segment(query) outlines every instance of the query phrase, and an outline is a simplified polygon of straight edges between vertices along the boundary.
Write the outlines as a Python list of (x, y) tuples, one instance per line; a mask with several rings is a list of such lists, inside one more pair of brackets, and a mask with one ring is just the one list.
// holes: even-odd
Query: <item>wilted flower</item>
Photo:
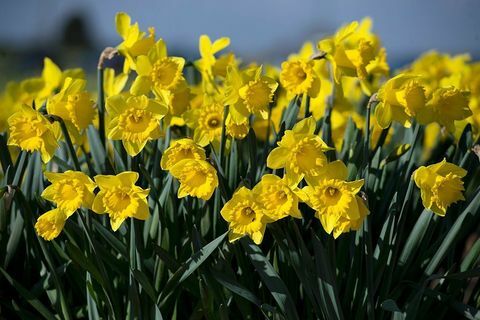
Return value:
[(420, 188), (422, 201), (424, 207), (429, 209), (438, 215), (445, 216), (447, 210), (450, 205), (460, 200), (465, 200), (463, 194), (464, 188), (462, 178), (466, 176), (467, 171), (460, 167), (448, 162), (444, 159), (443, 161), (426, 167), (422, 166), (415, 171), (412, 176), (417, 186)]
[(325, 230), (329, 234), (333, 232), (333, 236), (336, 238), (341, 234), (353, 230), (358, 230), (369, 211), (361, 198), (357, 195), (363, 185), (363, 180), (347, 182), (348, 170), (344, 163), (339, 160), (326, 164), (321, 175), (314, 179), (309, 179), (308, 184), (303, 190), (307, 196), (306, 203), (316, 211), (316, 216), (320, 221)]
[(113, 232), (118, 229), (125, 219), (130, 218), (135, 218), (141, 220), (146, 220), (149, 216), (149, 209), (147, 199), (150, 189), (143, 189), (135, 184), (139, 176), (137, 172), (125, 171), (115, 176), (111, 175), (96, 175), (94, 179), (100, 190), (95, 197), (92, 208), (95, 213), (102, 214), (108, 213)]
[(225, 204), (221, 211), (221, 215), (229, 224), (229, 241), (232, 242), (246, 235), (248, 235), (256, 244), (260, 244), (262, 242), (267, 222), (271, 222), (271, 221), (266, 214), (266, 210), (263, 205), (259, 200), (256, 194), (251, 190), (245, 187), (242, 187), (234, 193), (232, 198)]
[(218, 185), (218, 179), (216, 170), (211, 164), (204, 160), (194, 159), (186, 159), (180, 161), (170, 168), (170, 173), (179, 180), (180, 184), (178, 192), (178, 198), (182, 198), (188, 195), (206, 200), (210, 199), (214, 191)]

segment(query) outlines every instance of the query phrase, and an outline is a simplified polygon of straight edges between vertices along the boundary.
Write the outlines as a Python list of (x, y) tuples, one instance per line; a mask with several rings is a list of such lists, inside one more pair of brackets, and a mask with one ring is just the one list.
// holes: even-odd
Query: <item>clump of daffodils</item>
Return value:
[[(95, 102), (93, 93), (87, 91), (83, 72), (77, 69), (63, 70), (46, 57), (42, 76), (9, 83), (0, 97), (0, 129), (6, 136), (8, 145), (24, 153), (39, 153), (45, 165), (44, 177), (51, 183), (42, 193), (42, 197), (52, 203), (52, 209), (38, 217), (35, 228), (41, 237), (49, 241), (59, 236), (68, 218), (77, 211), (82, 215), (107, 214), (115, 232), (128, 217), (143, 220), (153, 219), (149, 211), (162, 199), (161, 208), (216, 210), (217, 217), (225, 220), (231, 242), (248, 235), (257, 245), (262, 242), (268, 226), (290, 218), (308, 220), (311, 226), (313, 216), (326, 233), (336, 238), (347, 232), (359, 230), (369, 215), (377, 215), (373, 190), (383, 187), (384, 179), (367, 184), (372, 175), (372, 157), (377, 155), (382, 166), (403, 156), (418, 138), (418, 130), (425, 134), (425, 150), (433, 150), (433, 144), (446, 138), (459, 139), (465, 129), (477, 138), (480, 126), (480, 67), (465, 56), (451, 56), (430, 52), (398, 72), (392, 71), (387, 62), (387, 55), (379, 37), (373, 32), (371, 19), (347, 24), (330, 36), (318, 41), (317, 46), (309, 42), (278, 66), (242, 63), (229, 49), (230, 39), (226, 37), (212, 40), (206, 35), (200, 36), (198, 60), (192, 61), (168, 54), (166, 41), (156, 36), (153, 27), (144, 32), (126, 13), (118, 13), (115, 20), (117, 32), (122, 40), (115, 50), (125, 60), (120, 71), (101, 67), (100, 99)], [(410, 176), (420, 189), (422, 206), (443, 217), (453, 203), (464, 200), (466, 169), (444, 160), (435, 164), (419, 167), (413, 174), (407, 165), (401, 172)], [(412, 141), (401, 145), (399, 141), (412, 127), (417, 129)], [(176, 200), (162, 195), (163, 189), (175, 191)], [(93, 161), (103, 160), (102, 165), (93, 165)], [(190, 217), (197, 222), (203, 217)], [(71, 166), (76, 170), (62, 170)]]

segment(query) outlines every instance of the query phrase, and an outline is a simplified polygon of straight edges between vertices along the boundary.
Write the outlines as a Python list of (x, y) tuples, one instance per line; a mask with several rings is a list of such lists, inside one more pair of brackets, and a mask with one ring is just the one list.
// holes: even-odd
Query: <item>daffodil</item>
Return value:
[(135, 70), (136, 68), (135, 60), (138, 56), (147, 54), (154, 45), (155, 41), (154, 29), (150, 27), (148, 36), (145, 32), (140, 31), (138, 23), (131, 24), (131, 19), (129, 15), (123, 12), (121, 12), (116, 14), (115, 20), (117, 33), (122, 37), (123, 41), (117, 46), (118, 50), (125, 58), (123, 72), (128, 73), (131, 69)]
[[(215, 54), (229, 46), (231, 40), (227, 37), (223, 37), (216, 40), (212, 43), (212, 42), (208, 35), (201, 35), (199, 39), (199, 49), (201, 58), (194, 63), (200, 71), (203, 77), (209, 81), (213, 80), (213, 71), (216, 66), (218, 72), (220, 67), (215, 56)], [(221, 61), (228, 64), (228, 59), (232, 59), (227, 57), (225, 61)], [(226, 71), (226, 67), (224, 70)]]
[(96, 175), (94, 179), (100, 190), (95, 197), (92, 207), (93, 211), (99, 214), (108, 214), (110, 219), (110, 223), (113, 231), (116, 231), (127, 218), (133, 218), (141, 220), (146, 220), (149, 216), (149, 209), (147, 199), (150, 189), (143, 189), (135, 184), (139, 177), (137, 172), (126, 171), (114, 176), (112, 175)]
[(170, 173), (179, 180), (180, 184), (178, 192), (178, 198), (182, 198), (188, 195), (205, 200), (210, 199), (214, 191), (218, 185), (218, 179), (216, 170), (210, 163), (204, 160), (196, 159), (185, 159), (170, 167)]
[(106, 98), (107, 97), (113, 96), (121, 93), (125, 86), (128, 80), (128, 74), (124, 73), (115, 74), (115, 70), (111, 68), (106, 68), (103, 70), (104, 74), (104, 78), (103, 85)]
[(260, 182), (253, 188), (253, 192), (258, 195), (258, 201), (262, 203), (266, 209), (265, 214), (274, 221), (290, 216), (297, 218), (303, 218), (298, 208), (299, 199), (298, 195), (301, 191), (296, 188), (289, 186), (285, 178), (281, 178), (272, 174), (267, 174), (262, 177)]
[(224, 206), (221, 211), (221, 215), (229, 224), (229, 241), (233, 242), (244, 236), (248, 235), (256, 244), (260, 244), (263, 239), (267, 223), (271, 222), (271, 220), (266, 214), (266, 210), (263, 204), (259, 200), (256, 194), (251, 190), (245, 187), (242, 187), (234, 193), (232, 197)]
[(346, 166), (339, 159), (326, 165), (321, 175), (314, 179), (308, 180), (309, 186), (302, 188), (306, 195), (306, 203), (316, 211), (316, 216), (320, 221), (323, 227), (327, 233), (332, 234), (336, 238), (341, 234), (353, 230), (358, 230), (369, 211), (361, 198), (357, 195), (363, 185), (363, 180), (347, 182), (348, 171)]
[(190, 88), (185, 79), (182, 79), (173, 90), (162, 90), (160, 96), (162, 100), (168, 107), (169, 111), (164, 120), (168, 125), (173, 126), (184, 126), (185, 122), (182, 116), (186, 111), (190, 109), (190, 104), (192, 96)]
[(64, 121), (72, 125), (79, 132), (81, 132), (87, 128), (92, 123), (96, 113), (93, 100), (91, 100), (89, 93), (85, 91), (86, 80), (78, 79), (67, 78), (60, 92), (47, 101), (47, 113), (61, 117)]
[(86, 175), (82, 172), (68, 170), (62, 173), (45, 172), (45, 176), (52, 184), (44, 190), (41, 196), (47, 200), (54, 202), (57, 206), (57, 208), (61, 209), (68, 217), (81, 207), (87, 208), (91, 208), (94, 198), (94, 194), (93, 192), (97, 185)]
[(41, 215), (37, 220), (35, 224), (35, 229), (38, 235), (40, 235), (44, 240), (50, 241), (57, 237), (63, 229), (66, 221), (68, 217), (65, 211), (59, 208), (55, 208)]
[(248, 123), (248, 119), (246, 119), (242, 122), (240, 123), (236, 123), (236, 122), (232, 120), (230, 113), (227, 117), (226, 124), (226, 134), (234, 138), (239, 140), (243, 139), (247, 136), (250, 127)]
[(108, 138), (114, 140), (121, 140), (128, 154), (132, 156), (136, 155), (143, 149), (147, 142), (153, 139), (158, 139), (161, 135), (160, 126), (159, 122), (164, 116), (168, 112), (168, 108), (164, 105), (155, 100), (147, 98), (146, 96), (131, 96), (121, 94), (107, 98), (106, 108), (111, 120), (108, 126)]
[(278, 143), (278, 147), (272, 150), (268, 156), (267, 161), (268, 168), (277, 169), (284, 168), (289, 185), (296, 185), (304, 177), (307, 179), (312, 179), (316, 177), (321, 173), (322, 169), (327, 163), (327, 159), (324, 152), (328, 150), (332, 150), (319, 136), (315, 134), (316, 123), (312, 116), (299, 122), (290, 130), (286, 130), (284, 135)]
[(386, 54), (385, 50), (381, 48), (379, 38), (370, 31), (372, 23), (370, 19), (366, 18), (360, 24), (356, 21), (344, 26), (337, 31), (335, 35), (318, 43), (318, 48), (327, 53), (327, 58), (332, 62), (334, 78), (338, 84), (343, 76), (351, 77), (355, 77), (359, 79), (366, 94), (370, 95), (372, 90), (367, 80), (369, 75), (374, 74), (388, 74), (389, 68), (386, 62)]
[(460, 167), (448, 162), (444, 159), (443, 161), (426, 167), (422, 166), (415, 171), (412, 176), (417, 186), (420, 188), (422, 201), (424, 207), (429, 209), (438, 215), (445, 216), (447, 210), (450, 205), (461, 200), (465, 200), (463, 195), (464, 187), (462, 178), (466, 176), (467, 171)]
[(164, 170), (169, 170), (176, 164), (183, 160), (187, 159), (206, 160), (205, 150), (194, 142), (192, 139), (187, 138), (183, 138), (175, 141), (171, 143), (171, 144), (164, 152), (161, 159), (161, 168)]
[(419, 114), (417, 118), (420, 123), (425, 124), (436, 122), (442, 126), (446, 127), (448, 131), (453, 133), (455, 130), (455, 121), (463, 120), (471, 116), (472, 112), (468, 105), (468, 92), (462, 91), (452, 87), (446, 88), (438, 88), (433, 92), (431, 97), (427, 103), (426, 108)]
[(53, 156), (58, 146), (58, 140), (60, 136), (60, 131), (58, 126), (49, 122), (41, 113), (28, 106), (22, 105), (19, 110), (8, 119), (9, 133), (8, 145), (18, 146), (23, 150), (30, 152), (39, 151), (43, 162), (48, 163)]
[(194, 129), (193, 140), (198, 144), (203, 147), (207, 145), (215, 140), (219, 141), (221, 136), (224, 116), (224, 108), (220, 103), (212, 101), (213, 102), (205, 101), (205, 104), (198, 108), (195, 108), (185, 112), (183, 116), (187, 125)]
[(311, 60), (309, 61), (298, 59), (299, 60), (284, 61), (281, 66), (280, 81), (283, 87), (291, 94), (295, 95), (306, 94), (311, 97), (315, 98), (318, 94), (320, 89), (320, 79), (314, 68), (315, 61)]
[(162, 90), (172, 90), (180, 83), (183, 78), (182, 73), (185, 61), (182, 57), (171, 57), (167, 56), (167, 49), (164, 41), (160, 39), (148, 52), (148, 54), (138, 56), (136, 60), (136, 70), (138, 74), (133, 83), (129, 91), (134, 95), (139, 95), (146, 94), (151, 91), (160, 94)]
[(412, 118), (424, 111), (426, 102), (425, 90), (423, 86), (417, 81), (417, 77), (406, 74), (400, 74), (389, 80), (382, 86), (378, 92), (377, 98), (379, 101), (375, 111), (375, 115), (379, 124), (383, 128), (387, 128), (391, 123), (394, 120), (406, 127), (410, 127), (412, 123)]

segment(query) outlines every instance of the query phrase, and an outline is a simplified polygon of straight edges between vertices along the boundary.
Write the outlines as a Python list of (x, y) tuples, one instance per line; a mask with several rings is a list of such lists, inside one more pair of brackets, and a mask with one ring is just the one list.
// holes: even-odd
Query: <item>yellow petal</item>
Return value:
[(273, 169), (277, 169), (285, 167), (288, 160), (289, 160), (290, 150), (286, 148), (281, 147), (277, 147), (271, 151), (267, 158), (267, 165), (268, 167)]

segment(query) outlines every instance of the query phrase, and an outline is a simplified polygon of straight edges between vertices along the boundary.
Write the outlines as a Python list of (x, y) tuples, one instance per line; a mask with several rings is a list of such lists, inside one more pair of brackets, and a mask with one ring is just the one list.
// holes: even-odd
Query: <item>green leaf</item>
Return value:
[(296, 307), (288, 290), (285, 284), (266, 257), (264, 255), (260, 248), (249, 239), (244, 238), (240, 240), (243, 247), (247, 253), (258, 274), (259, 274), (262, 280), (267, 287), (277, 303), (280, 309), (288, 319), (299, 319), (296, 309)]

